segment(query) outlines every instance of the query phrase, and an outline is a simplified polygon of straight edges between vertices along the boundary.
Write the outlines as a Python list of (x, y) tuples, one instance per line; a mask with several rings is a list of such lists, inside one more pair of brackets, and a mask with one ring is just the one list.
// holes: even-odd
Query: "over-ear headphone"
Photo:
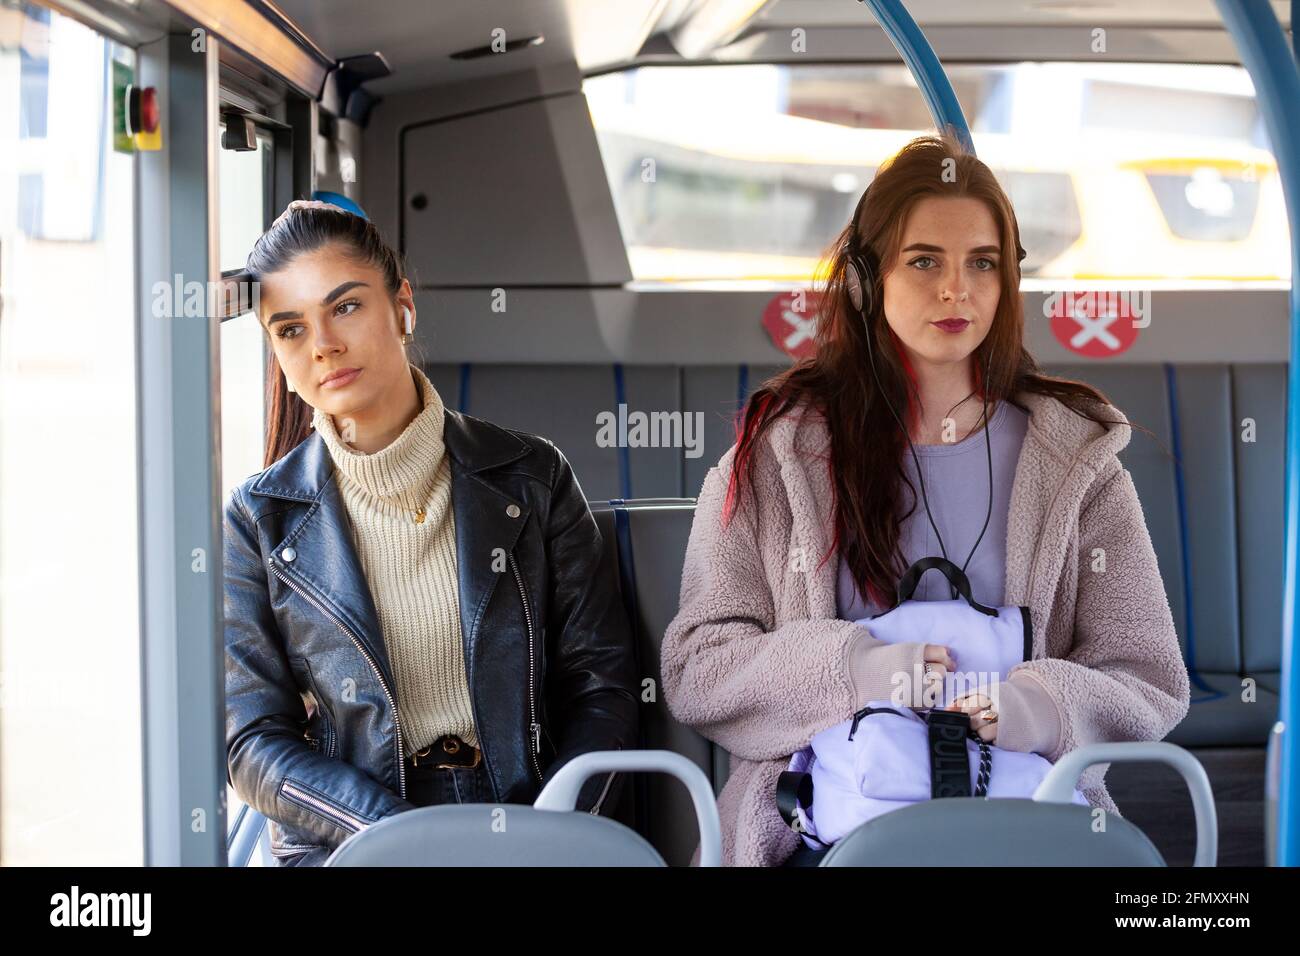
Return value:
[(863, 258), (855, 252), (849, 251), (847, 258), (845, 272), (845, 286), (854, 309), (860, 312), (865, 316), (871, 312), (874, 304), (874, 285), (873, 274)]
[(874, 308), (874, 275), (866, 260), (858, 251), (858, 220), (870, 189), (869, 185), (856, 206), (851, 220), (845, 271), (845, 287), (854, 309), (863, 314), (864, 322)]

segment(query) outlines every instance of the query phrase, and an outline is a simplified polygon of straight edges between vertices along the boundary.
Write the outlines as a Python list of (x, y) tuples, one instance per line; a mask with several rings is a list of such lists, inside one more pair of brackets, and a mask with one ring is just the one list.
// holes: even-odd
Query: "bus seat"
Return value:
[(1055, 804), (1037, 805), (1030, 799), (1000, 799), (942, 798), (905, 806), (869, 820), (833, 846), (818, 865), (825, 867), (912, 866), (941, 868), (1003, 866), (1095, 866), (1158, 867), (1166, 864), (1156, 848), (1138, 828), (1122, 818), (1112, 817), (1103, 833), (1092, 832), (1090, 808), (1077, 805)]
[[(1136, 484), (1193, 684), (1191, 712), (1168, 739), (1189, 746), (1262, 747), (1277, 710), (1280, 665), (1282, 457), (1286, 377), (1285, 364), (1103, 363), (1046, 365), (1046, 370), (1097, 385), (1135, 422), (1154, 431), (1160, 445), (1137, 429), (1121, 458)], [(425, 367), (448, 406), (551, 438), (568, 455), (588, 499), (691, 496), (735, 437), (732, 421), (743, 400), (781, 365), (660, 366), (442, 364)], [(704, 437), (696, 448), (602, 447), (596, 442), (596, 415), (616, 411), (621, 400), (630, 410), (699, 413)]]
[[(442, 364), (422, 365), (447, 407), (510, 427), (545, 436), (555, 442), (569, 458), (589, 499), (693, 496), (700, 488), (707, 472), (734, 442), (733, 420), (744, 401), (761, 382), (782, 370), (782, 366), (741, 364), (697, 366)], [(633, 411), (697, 413), (702, 435), (692, 432), (693, 448), (598, 447), (596, 415), (606, 411), (617, 415), (620, 400)]]
[(607, 818), (586, 813), (555, 814), (524, 804), (445, 804), (416, 808), (381, 820), (348, 837), (321, 865), (328, 867), (423, 866), (664, 866), (663, 860), (644, 839), (625, 826)]
[[(681, 573), (694, 512), (693, 499), (660, 499), (615, 501), (590, 503), (601, 532), (605, 557), (614, 562), (625, 609), (632, 625), (642, 704), (639, 716), (641, 749), (672, 751), (690, 760), (709, 779), (716, 795), (726, 780), (717, 777), (717, 746), (672, 717), (663, 698), (660, 674), (660, 644), (678, 605)], [(638, 778), (624, 791), (637, 831), (646, 837), (671, 865), (688, 865), (699, 839), (687, 794), (673, 781), (656, 776)]]
[(677, 777), (690, 794), (698, 831), (704, 834), (701, 867), (721, 865), (720, 825), (711, 785), (699, 768), (679, 755), (663, 751), (604, 751), (583, 754), (565, 764), (546, 785), (532, 806), (507, 804), (447, 804), (422, 807), (382, 819), (345, 839), (322, 865), (327, 866), (665, 866), (665, 861), (642, 837), (624, 825), (602, 816), (574, 811), (579, 791), (585, 780), (598, 773), (651, 771)]
[[(543, 436), (554, 442), (569, 460), (587, 498), (676, 496), (681, 492), (682, 447), (618, 447), (620, 404), (631, 412), (679, 412), (680, 372), (676, 366), (463, 364), (423, 367), (447, 407), (510, 428)], [(625, 433), (637, 437), (631, 430), (636, 424), (623, 417)]]
[(1216, 865), (1218, 834), (1213, 796), (1205, 770), (1190, 752), (1165, 742), (1120, 742), (1089, 745), (1069, 752), (1056, 763), (1030, 799), (937, 799), (902, 807), (864, 823), (828, 851), (820, 866), (1165, 866), (1165, 860), (1144, 833), (1131, 822), (1115, 815), (1104, 816), (1104, 829), (1096, 825), (1098, 810), (1069, 802), (1081, 772), (1094, 763), (1165, 763), (1178, 771), (1186, 782), (1195, 812), (1197, 866)]
[[(1046, 371), (1095, 384), (1135, 423), (1152, 430), (1173, 457), (1137, 428), (1121, 457), (1137, 488), (1192, 683), (1190, 713), (1165, 739), (1197, 750), (1224, 793), (1237, 792), (1245, 757), (1262, 763), (1265, 743), (1277, 713), (1281, 654), (1281, 556), (1286, 368), (1285, 364), (1159, 363), (1048, 365)], [(661, 483), (667, 496), (692, 495), (735, 436), (730, 420), (742, 398), (780, 367), (734, 365), (658, 367), (647, 373), (680, 382), (678, 399), (659, 388), (655, 407), (633, 397), (631, 407), (703, 411), (704, 454), (688, 458), (681, 449), (600, 449), (594, 443), (596, 413), (615, 407), (609, 396), (613, 365), (530, 367), (527, 392), (534, 421), (497, 419), (548, 435), (569, 455), (588, 499), (620, 496), (624, 469), (639, 495), (646, 453), (681, 455)], [(692, 516), (689, 497), (666, 508), (631, 499), (625, 508), (626, 542), (636, 607), (632, 610), (643, 679), (658, 680), (658, 644), (677, 607), (679, 577)], [(642, 806), (629, 794), (626, 811), (638, 813), (638, 827), (671, 863), (686, 863), (696, 840), (679, 791), (668, 781), (648, 780), (638, 788)], [(694, 759), (720, 791), (728, 773), (728, 754), (672, 721), (660, 698), (643, 706), (648, 746), (662, 746)], [(462, 407), (460, 392), (480, 396), (479, 380), (501, 381), (523, 366), (426, 367), (449, 407)], [(1115, 767), (1107, 780), (1116, 802), (1163, 819), (1177, 818), (1132, 767)], [(617, 540), (614, 511), (597, 503), (597, 518), (610, 550)], [(468, 412), (491, 419), (496, 412), (470, 402)], [(646, 550), (655, 557), (633, 562), (630, 555)], [(625, 371), (624, 388), (640, 380)], [(647, 818), (647, 802), (663, 810)], [(1234, 810), (1249, 814), (1253, 808), (1240, 803)], [(501, 397), (495, 386), (481, 394)]]
[(1120, 458), (1132, 475), (1144, 511), (1192, 683), (1190, 713), (1166, 738), (1185, 747), (1244, 746), (1263, 748), (1278, 711), (1278, 679), (1281, 663), (1281, 590), (1283, 471), (1286, 373), (1285, 364), (1108, 364), (1047, 366), (1047, 372), (1085, 381), (1101, 389), (1133, 422), (1149, 428), (1174, 457), (1170, 457), (1146, 434), (1136, 429)]
[[(1263, 746), (1277, 710), (1280, 657), (1283, 437), (1286, 377), (1285, 364), (1140, 364), (1093, 363), (1085, 365), (1049, 365), (1047, 371), (1095, 384), (1136, 423), (1152, 430), (1160, 444), (1137, 428), (1121, 457), (1137, 488), (1192, 681), (1192, 711), (1168, 739), (1189, 746)], [(617, 366), (602, 365), (440, 365), (425, 368), (450, 407), (551, 437), (570, 458), (588, 499), (691, 496), (734, 439), (732, 420), (742, 401), (780, 365)], [(684, 449), (599, 447), (595, 441), (597, 413), (616, 409), (620, 394), (630, 409), (700, 412), (703, 427), (702, 454), (687, 455)]]
[(682, 408), (702, 413), (704, 438), (701, 455), (684, 460), (684, 485), (680, 493), (691, 498), (699, 493), (708, 470), (715, 465), (735, 441), (734, 420), (751, 393), (767, 379), (784, 370), (784, 365), (733, 365), (682, 366)]

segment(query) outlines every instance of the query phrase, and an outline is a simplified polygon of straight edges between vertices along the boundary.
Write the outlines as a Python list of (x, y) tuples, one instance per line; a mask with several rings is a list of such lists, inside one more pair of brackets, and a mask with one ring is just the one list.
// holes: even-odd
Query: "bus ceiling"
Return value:
[[(569, 70), (586, 76), (643, 65), (730, 63), (893, 63), (899, 58), (898, 35), (887, 14), (880, 22), (861, 0), (624, 0), (550, 0), (521, 5), (514, 0), (487, 0), (454, 8), (421, 0), (388, 0), (381, 18), (365, 5), (339, 0), (262, 0), (141, 0), (133, 6), (53, 0), (48, 4), (126, 42), (165, 21), (173, 29), (206, 29), (232, 49), (221, 56), (246, 72), (265, 71), (315, 100), (327, 95), (326, 75), (337, 68), (372, 96), (466, 83), (500, 83), (505, 90), (531, 73)], [(912, 3), (905, 5), (935, 55), (943, 63), (1078, 60), (1080, 31), (1105, 30), (1109, 60), (1193, 63), (1239, 63), (1240, 57), (1213, 0), (1166, 0), (1145, 4), (1140, 12), (1087, 6), (1044, 6), (1017, 0), (989, 0), (980, 4)], [(1285, 29), (1289, 27), (1290, 3), (1270, 4)], [(349, 105), (344, 94), (338, 114)]]

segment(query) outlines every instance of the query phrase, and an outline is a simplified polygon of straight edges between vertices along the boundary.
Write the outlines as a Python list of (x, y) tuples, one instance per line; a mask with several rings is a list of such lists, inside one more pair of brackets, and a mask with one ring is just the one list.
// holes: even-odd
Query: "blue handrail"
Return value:
[(1290, 337), (1286, 428), (1285, 531), (1280, 720), (1283, 724), (1278, 805), (1277, 864), (1284, 866), (1300, 865), (1300, 804), (1297, 799), (1300, 771), (1300, 669), (1296, 657), (1297, 564), (1300, 526), (1300, 290), (1296, 287), (1300, 280), (1300, 117), (1295, 108), (1300, 102), (1300, 71), (1270, 4), (1251, 0), (1215, 0), (1255, 86), (1257, 98), (1278, 165), (1289, 222), (1292, 248)]
[(914, 20), (904, 7), (901, 0), (859, 0), (870, 8), (878, 22), (911, 71), (939, 130), (951, 125), (958, 138), (969, 152), (974, 155), (973, 141), (964, 115), (953, 88), (937, 56)]

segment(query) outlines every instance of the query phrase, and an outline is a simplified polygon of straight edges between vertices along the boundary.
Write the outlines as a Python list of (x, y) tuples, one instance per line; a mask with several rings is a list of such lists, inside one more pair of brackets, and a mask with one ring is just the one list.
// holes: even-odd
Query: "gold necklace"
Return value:
[(414, 521), (417, 523), (423, 523), (426, 516), (426, 512), (424, 508), (419, 508), (414, 513)]

